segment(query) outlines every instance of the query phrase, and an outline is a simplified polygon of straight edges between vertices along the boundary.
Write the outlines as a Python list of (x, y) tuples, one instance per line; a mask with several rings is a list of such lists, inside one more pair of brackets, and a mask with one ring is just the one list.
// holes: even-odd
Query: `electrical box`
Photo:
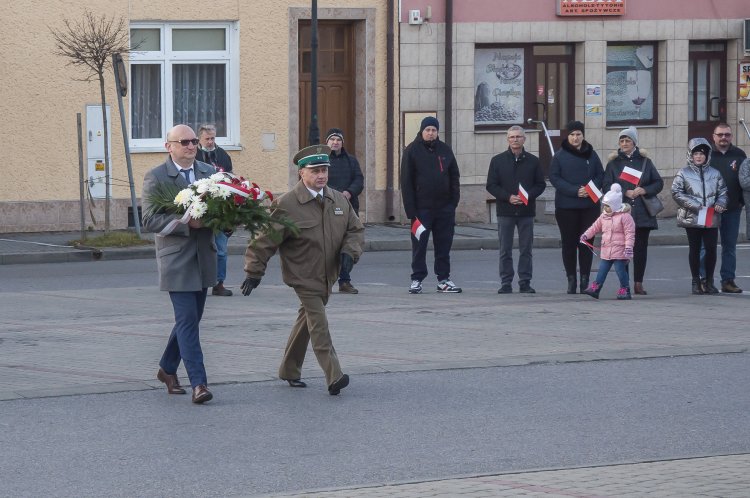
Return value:
[[(104, 148), (104, 130), (101, 105), (86, 105), (86, 130), (85, 134), (87, 163), (88, 165), (86, 181), (92, 198), (102, 199), (106, 197), (106, 178)], [(110, 107), (108, 104), (106, 108), (107, 113), (108, 131), (107, 135), (110, 139), (108, 142), (108, 149), (111, 157), (112, 152), (111, 143), (111, 112)], [(112, 171), (110, 162), (110, 184), (109, 188), (110, 198), (112, 192), (111, 187)]]
[(412, 25), (420, 25), (424, 22), (423, 21), (420, 9), (416, 9), (414, 10), (410, 10), (409, 13), (409, 24)]

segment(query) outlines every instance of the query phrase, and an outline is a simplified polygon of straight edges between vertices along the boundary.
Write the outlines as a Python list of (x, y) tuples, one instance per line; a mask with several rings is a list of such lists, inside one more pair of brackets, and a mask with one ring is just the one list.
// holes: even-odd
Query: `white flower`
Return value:
[(232, 194), (229, 189), (226, 185), (218, 185), (217, 183), (216, 188), (216, 192), (211, 192), (211, 196), (214, 198), (218, 198), (225, 199), (229, 198)]
[(207, 192), (210, 190), (211, 186), (215, 184), (210, 178), (203, 178), (205, 179), (200, 179), (196, 181), (193, 185), (195, 190), (198, 194), (202, 194)]
[(190, 217), (194, 219), (199, 219), (205, 214), (207, 210), (207, 206), (205, 202), (199, 201), (193, 203), (191, 207), (191, 211)]
[(180, 191), (176, 196), (174, 200), (174, 204), (182, 207), (186, 209), (191, 201), (192, 196), (193, 192), (191, 188), (187, 188)]
[(225, 181), (226, 179), (226, 174), (222, 172), (217, 172), (219, 173), (215, 173), (210, 176), (210, 179), (215, 182)]

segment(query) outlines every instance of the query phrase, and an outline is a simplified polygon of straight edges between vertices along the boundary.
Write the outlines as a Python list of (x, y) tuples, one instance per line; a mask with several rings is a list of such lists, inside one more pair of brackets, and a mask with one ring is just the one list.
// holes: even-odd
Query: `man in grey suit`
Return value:
[(216, 172), (212, 166), (195, 160), (199, 142), (193, 130), (187, 125), (177, 125), (168, 132), (165, 146), (169, 154), (167, 160), (146, 174), (142, 191), (143, 225), (146, 230), (156, 233), (155, 241), (160, 290), (168, 291), (174, 309), (175, 323), (160, 362), (157, 378), (166, 385), (169, 394), (185, 394), (176, 374), (180, 361), (184, 363), (192, 388), (192, 402), (199, 404), (209, 401), (213, 396), (207, 386), (207, 379), (199, 336), (199, 326), (206, 300), (207, 290), (217, 282), (217, 253), (212, 230), (203, 226), (200, 220), (191, 219), (187, 224), (179, 224), (170, 232), (167, 226), (179, 216), (163, 212), (153, 212), (150, 199), (159, 184), (173, 185), (182, 189), (198, 179), (209, 177)]

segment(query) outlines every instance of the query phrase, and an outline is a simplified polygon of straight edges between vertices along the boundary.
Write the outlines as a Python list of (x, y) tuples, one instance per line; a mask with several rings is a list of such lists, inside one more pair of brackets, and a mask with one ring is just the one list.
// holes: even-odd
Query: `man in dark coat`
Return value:
[[(200, 142), (195, 159), (211, 165), (218, 171), (232, 173), (232, 162), (231, 158), (224, 149), (216, 145), (216, 126), (209, 124), (204, 124), (199, 127), (198, 134), (198, 138)], [(225, 288), (223, 284), (226, 276), (228, 238), (232, 233), (218, 232), (215, 236), (215, 241), (217, 248), (217, 283), (212, 289), (212, 295), (217, 296), (232, 296), (232, 291)]]
[[(710, 161), (710, 165), (720, 171), (728, 190), (728, 203), (725, 211), (722, 215), (719, 230), (721, 246), (721, 264), (720, 268), (721, 286), (721, 291), (725, 293), (741, 293), (742, 289), (735, 284), (736, 258), (736, 248), (742, 211), (744, 204), (743, 190), (739, 182), (739, 168), (746, 157), (746, 152), (732, 144), (732, 128), (727, 124), (721, 123), (713, 130), (713, 139), (714, 145)], [(704, 250), (700, 253), (703, 257)], [(704, 274), (702, 269), (700, 274)]]
[(507, 134), (509, 148), (504, 152), (493, 157), (490, 163), (487, 177), (486, 190), (496, 198), (496, 208), (499, 243), (499, 273), (501, 284), (498, 294), (507, 294), (512, 292), (511, 284), (514, 276), (512, 253), (514, 232), (517, 227), (519, 240), (519, 252), (518, 273), (519, 293), (535, 293), (530, 284), (532, 276), (532, 253), (534, 218), (536, 211), (536, 198), (544, 192), (546, 185), (538, 158), (524, 150), (525, 136), (524, 128), (516, 125), (509, 128)]
[[(359, 205), (358, 196), (363, 190), (364, 178), (356, 157), (348, 153), (344, 147), (344, 138), (343, 131), (338, 128), (332, 128), (328, 131), (326, 142), (331, 149), (330, 158), (330, 165), (328, 169), (328, 186), (340, 192), (348, 199), (357, 215), (359, 214)], [(342, 267), (338, 282), (340, 293), (357, 294), (358, 290), (351, 284), (351, 277), (346, 268)]]
[(422, 120), (419, 132), (414, 141), (404, 149), (401, 165), (400, 186), (404, 208), (407, 216), (412, 222), (412, 268), (410, 293), (417, 294), (422, 292), (422, 281), (427, 275), (426, 254), (430, 233), (433, 233), (434, 261), (434, 270), (438, 280), (437, 291), (445, 293), (459, 293), (462, 289), (454, 284), (450, 278), (450, 251), (454, 235), (455, 213), (460, 197), (460, 187), (458, 166), (452, 149), (438, 138), (439, 122), (435, 117), (428, 116)]

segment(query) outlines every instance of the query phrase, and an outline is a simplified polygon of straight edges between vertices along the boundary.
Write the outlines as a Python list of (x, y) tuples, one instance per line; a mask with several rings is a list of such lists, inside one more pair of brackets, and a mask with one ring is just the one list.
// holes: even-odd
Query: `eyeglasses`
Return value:
[(184, 147), (186, 147), (190, 144), (194, 145), (192, 146), (196, 146), (201, 142), (196, 138), (192, 138), (194, 139), (189, 139), (179, 140), (167, 141), (170, 143), (178, 143)]
[(714, 133), (714, 135), (721, 138), (726, 137), (731, 137), (732, 135), (732, 133)]

